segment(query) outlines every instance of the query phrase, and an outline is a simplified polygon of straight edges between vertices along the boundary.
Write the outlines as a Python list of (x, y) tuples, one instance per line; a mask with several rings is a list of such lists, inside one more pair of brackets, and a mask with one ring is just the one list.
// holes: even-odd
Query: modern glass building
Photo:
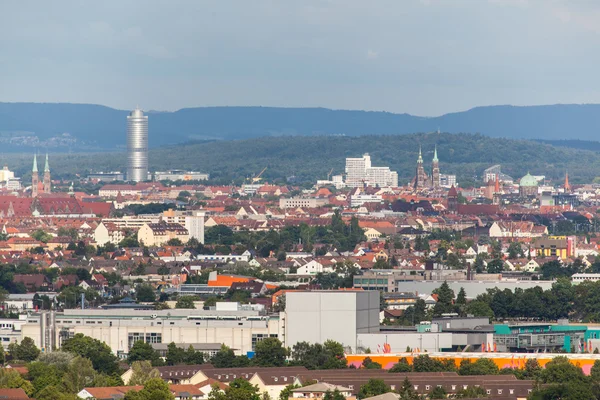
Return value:
[(127, 167), (127, 180), (138, 182), (148, 180), (148, 118), (141, 109), (137, 108), (127, 116), (127, 156), (128, 160)]

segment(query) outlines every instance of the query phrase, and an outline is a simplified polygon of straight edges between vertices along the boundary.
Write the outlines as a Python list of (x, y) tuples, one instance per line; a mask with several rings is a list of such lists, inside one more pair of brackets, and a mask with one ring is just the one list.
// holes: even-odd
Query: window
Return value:
[(144, 340), (144, 334), (142, 333), (138, 333), (132, 332), (134, 333), (129, 333), (128, 338), (128, 348), (131, 349), (134, 343), (141, 340)]
[(160, 333), (146, 333), (145, 341), (149, 344), (158, 343), (162, 343), (162, 334)]

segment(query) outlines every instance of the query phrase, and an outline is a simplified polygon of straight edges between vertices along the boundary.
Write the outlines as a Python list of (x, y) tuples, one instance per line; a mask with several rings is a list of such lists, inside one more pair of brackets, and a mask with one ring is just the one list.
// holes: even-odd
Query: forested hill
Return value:
[[(324, 178), (333, 167), (333, 174), (344, 173), (345, 157), (357, 157), (366, 152), (370, 154), (374, 166), (388, 166), (398, 171), (401, 183), (407, 183), (414, 175), (419, 146), (421, 144), (426, 168), (430, 169), (434, 147), (437, 143), (441, 172), (457, 174), (460, 182), (465, 186), (480, 178), (484, 169), (494, 164), (502, 164), (502, 171), (518, 179), (528, 172), (561, 181), (567, 169), (572, 183), (590, 182), (600, 174), (600, 153), (554, 146), (532, 141), (491, 138), (475, 134), (431, 134), (380, 135), (353, 137), (320, 136), (316, 137), (267, 137), (245, 140), (197, 142), (151, 150), (149, 156), (150, 170), (185, 169), (207, 172), (219, 183), (242, 182), (244, 178), (257, 173), (267, 166), (264, 176), (269, 181), (285, 183), (287, 178), (295, 176), (294, 182), (312, 182)], [(50, 154), (50, 158), (53, 175), (73, 179), (75, 172), (83, 175), (90, 171), (125, 170), (125, 158), (122, 153), (102, 154)], [(31, 165), (31, 155), (6, 155), (3, 161), (27, 180)]]
[[(493, 137), (560, 140), (565, 139), (597, 140), (597, 135), (600, 130), (600, 105), (549, 105), (524, 107), (506, 106), (477, 107), (467, 111), (448, 114), (436, 117), (422, 117), (394, 113), (336, 110), (320, 108), (224, 107), (187, 108), (173, 112), (149, 112), (150, 145), (154, 147), (185, 142), (191, 140), (220, 139), (242, 139), (269, 136), (312, 135), (344, 135), (348, 136), (405, 134), (409, 133), (438, 131), (456, 133), (479, 133)], [(5, 151), (18, 151), (28, 147), (39, 147), (82, 149), (88, 150), (113, 149), (125, 145), (126, 111), (97, 105), (80, 104), (18, 103), (0, 103), (0, 143)]]

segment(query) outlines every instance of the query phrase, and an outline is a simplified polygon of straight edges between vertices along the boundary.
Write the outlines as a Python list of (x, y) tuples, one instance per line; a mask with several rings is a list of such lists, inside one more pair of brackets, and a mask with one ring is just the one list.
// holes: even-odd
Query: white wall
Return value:
[(358, 334), (357, 341), (358, 346), (370, 349), (372, 353), (378, 353), (378, 345), (381, 350), (386, 342), (391, 346), (391, 353), (403, 352), (406, 351), (407, 346), (414, 350), (418, 348), (421, 351), (435, 352), (445, 348), (452, 348), (452, 333), (418, 333), (414, 332), (406, 333), (402, 333), (382, 333)]

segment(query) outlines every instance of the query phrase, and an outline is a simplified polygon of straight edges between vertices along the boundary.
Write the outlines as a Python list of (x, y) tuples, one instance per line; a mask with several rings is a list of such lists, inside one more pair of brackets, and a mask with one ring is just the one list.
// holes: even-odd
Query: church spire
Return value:
[(44, 172), (48, 172), (50, 171), (48, 159), (48, 153), (46, 153), (45, 163)]
[(568, 177), (568, 171), (566, 171), (564, 186), (564, 192), (566, 193), (571, 191), (571, 188)]
[(419, 146), (419, 153), (417, 162), (419, 163), (423, 163), (422, 155), (421, 146)]
[(34, 158), (33, 163), (32, 172), (38, 172), (37, 160), (37, 156), (34, 152)]
[(439, 162), (437, 152), (437, 145), (435, 145), (434, 152), (434, 156), (432, 161), (435, 162)]

